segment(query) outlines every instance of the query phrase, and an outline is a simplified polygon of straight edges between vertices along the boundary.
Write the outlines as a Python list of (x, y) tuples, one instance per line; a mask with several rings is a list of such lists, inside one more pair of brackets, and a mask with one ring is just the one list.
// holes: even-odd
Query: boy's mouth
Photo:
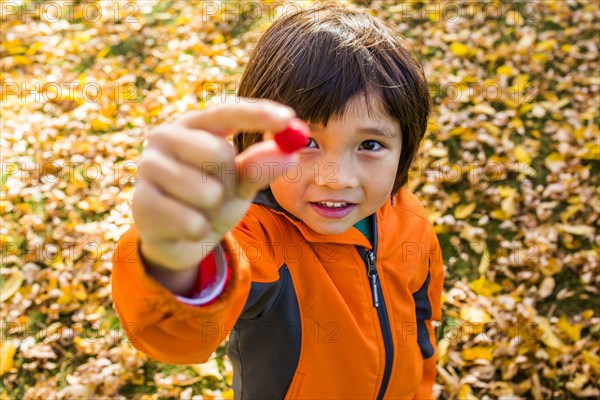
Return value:
[(325, 201), (323, 202), (316, 202), (316, 204), (327, 207), (332, 208), (338, 208), (345, 207), (353, 203), (343, 202), (335, 202)]
[(310, 202), (313, 209), (316, 213), (322, 217), (329, 218), (333, 218), (337, 219), (346, 217), (348, 215), (353, 211), (357, 204), (343, 201), (323, 201), (321, 202)]

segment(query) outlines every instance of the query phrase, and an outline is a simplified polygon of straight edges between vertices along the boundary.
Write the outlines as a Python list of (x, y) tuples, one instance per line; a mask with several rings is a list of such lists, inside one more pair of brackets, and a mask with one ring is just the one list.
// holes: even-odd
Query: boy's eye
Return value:
[(378, 142), (373, 140), (367, 140), (361, 143), (361, 147), (366, 150), (373, 151), (379, 150), (380, 149), (384, 147)]
[(305, 148), (318, 148), (318, 147), (315, 140), (309, 137), (308, 139), (308, 143), (306, 144)]

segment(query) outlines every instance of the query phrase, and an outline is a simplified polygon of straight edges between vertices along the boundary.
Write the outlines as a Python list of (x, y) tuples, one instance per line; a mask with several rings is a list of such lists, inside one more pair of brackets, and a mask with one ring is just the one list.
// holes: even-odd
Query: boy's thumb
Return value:
[(248, 200), (252, 199), (257, 192), (267, 187), (270, 182), (284, 174), (287, 168), (295, 162), (296, 156), (292, 153), (286, 153), (281, 150), (274, 140), (268, 140), (254, 144), (244, 151), (236, 156), (235, 161), (237, 171), (239, 179), (237, 187), (237, 196)]

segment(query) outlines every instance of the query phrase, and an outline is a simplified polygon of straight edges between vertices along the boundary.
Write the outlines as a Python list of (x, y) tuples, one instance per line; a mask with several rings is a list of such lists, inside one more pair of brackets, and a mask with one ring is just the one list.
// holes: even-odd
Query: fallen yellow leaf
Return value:
[(509, 217), (504, 210), (500, 209), (498, 209), (491, 211), (490, 214), (491, 217), (498, 220), (505, 221), (509, 219)]
[(584, 360), (589, 366), (596, 375), (600, 375), (600, 359), (598, 355), (592, 354), (586, 350), (582, 352)]
[(448, 359), (448, 351), (450, 344), (450, 340), (442, 340), (438, 343), (437, 348), (437, 360), (440, 365), (443, 366), (447, 363)]
[(489, 361), (493, 361), (493, 354), (491, 349), (487, 347), (479, 346), (474, 346), (476, 347), (467, 348), (461, 351), (461, 355), (464, 360), (468, 361), (472, 361), (478, 359), (483, 359)]
[(547, 51), (553, 48), (557, 43), (558, 42), (554, 39), (549, 39), (551, 40), (542, 41), (537, 43), (537, 50), (542, 53)]
[(511, 195), (503, 200), (501, 203), (501, 208), (504, 212), (506, 217), (510, 218), (515, 215), (516, 211), (516, 204), (514, 195)]
[(459, 392), (458, 393), (458, 399), (463, 400), (478, 400), (476, 396), (474, 396), (471, 390), (471, 387), (467, 384), (463, 384), (460, 388)]
[(92, 120), (91, 123), (91, 127), (92, 131), (100, 132), (101, 131), (106, 131), (110, 129), (111, 120), (101, 115), (97, 118)]
[(574, 225), (562, 224), (558, 223), (560, 224), (555, 224), (555, 226), (559, 231), (568, 233), (576, 235), (592, 235), (595, 233), (595, 229), (593, 227), (585, 225)]
[(587, 143), (584, 147), (583, 153), (579, 155), (581, 158), (589, 160), (600, 160), (600, 145), (596, 143)]
[(56, 304), (63, 305), (68, 304), (73, 300), (72, 289), (70, 286), (66, 286), (61, 288), (62, 294), (56, 301)]
[(483, 103), (479, 104), (478, 104), (471, 109), (475, 113), (490, 115), (494, 115), (497, 111), (494, 108), (487, 104)]
[(14, 357), (16, 350), (10, 343), (0, 343), (0, 376), (1, 376), (8, 372), (13, 366), (14, 361)]
[(483, 275), (478, 279), (469, 283), (469, 286), (476, 294), (484, 296), (491, 296), (502, 289), (502, 286), (494, 282), (487, 280)]
[(584, 209), (584, 208), (583, 204), (575, 204), (573, 205), (569, 205), (565, 211), (561, 212), (560, 217), (562, 222), (565, 224), (569, 221), (568, 220), (578, 212)]
[(20, 270), (15, 270), (11, 276), (4, 283), (0, 288), (0, 303), (4, 302), (17, 292), (21, 286), (23, 281), (23, 276)]
[(590, 309), (586, 309), (588, 310), (583, 311), (581, 315), (584, 320), (592, 318), (594, 314), (594, 310)]
[(506, 65), (505, 65), (498, 67), (496, 72), (497, 72), (498, 75), (510, 76), (513, 74), (513, 70), (510, 66)]
[(473, 211), (474, 211), (476, 207), (476, 203), (475, 202), (465, 205), (460, 205), (455, 209), (454, 214), (455, 218), (458, 219), (464, 219), (471, 215)]
[(500, 186), (498, 187), (498, 191), (499, 195), (503, 198), (506, 198), (514, 196), (516, 193), (515, 189), (509, 186)]
[(104, 58), (110, 53), (111, 49), (110, 47), (107, 47), (105, 48), (96, 54), (96, 59), (102, 59)]
[(463, 308), (460, 312), (460, 317), (465, 321), (469, 323), (469, 328), (476, 334), (480, 333), (483, 329), (484, 325), (491, 321), (490, 315), (484, 310), (478, 307), (470, 306)]
[(537, 324), (542, 333), (541, 339), (544, 344), (549, 347), (555, 349), (560, 350), (564, 350), (566, 346), (554, 333), (550, 324), (547, 318), (543, 317), (538, 317)]
[(552, 171), (556, 171), (563, 167), (565, 165), (565, 161), (564, 156), (559, 153), (554, 152), (550, 154), (545, 158), (544, 165), (549, 169)]
[(489, 250), (487, 245), (485, 245), (483, 249), (483, 253), (478, 267), (478, 271), (482, 277), (488, 270), (490, 265), (490, 257)]
[(72, 294), (75, 298), (81, 301), (85, 301), (86, 300), (88, 295), (87, 291), (83, 285), (84, 284), (79, 283), (73, 287)]
[(453, 42), (450, 46), (450, 50), (455, 54), (460, 57), (462, 57), (468, 55), (470, 51), (469, 47), (461, 43), (457, 42)]
[(551, 276), (546, 276), (542, 281), (540, 285), (539, 284), (538, 295), (542, 298), (546, 298), (551, 295), (553, 290), (554, 290), (556, 283), (553, 277)]
[(565, 316), (562, 316), (556, 325), (558, 329), (565, 333), (569, 338), (576, 342), (581, 339), (581, 329), (583, 328), (583, 324), (570, 324)]
[(515, 156), (517, 160), (518, 161), (522, 163), (527, 164), (531, 163), (531, 158), (529, 153), (524, 146), (518, 145), (515, 148)]

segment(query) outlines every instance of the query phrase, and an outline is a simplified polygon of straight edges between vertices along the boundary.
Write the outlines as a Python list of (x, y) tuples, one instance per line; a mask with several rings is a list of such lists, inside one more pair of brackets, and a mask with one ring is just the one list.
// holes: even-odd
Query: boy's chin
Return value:
[(349, 229), (353, 227), (354, 223), (352, 220), (347, 222), (326, 223), (316, 224), (310, 224), (309, 227), (316, 232), (323, 235), (338, 235), (346, 233)]

